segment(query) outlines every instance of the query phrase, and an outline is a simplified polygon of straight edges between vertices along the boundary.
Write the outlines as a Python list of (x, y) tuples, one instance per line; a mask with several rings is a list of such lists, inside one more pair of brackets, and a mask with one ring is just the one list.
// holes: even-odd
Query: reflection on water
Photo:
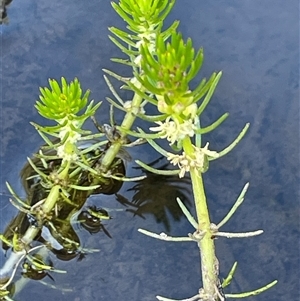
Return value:
[[(22, 184), (26, 194), (26, 199), (20, 199), (8, 184), (8, 188), (13, 197), (10, 201), (20, 212), (9, 222), (1, 236), (2, 246), (7, 258), (0, 270), (1, 293), (3, 297), (7, 295), (11, 297), (22, 289), (22, 280), (17, 272), (18, 267), (22, 267), (21, 277), (29, 279), (40, 280), (47, 276), (53, 281), (53, 277), (47, 272), (58, 272), (45, 252), (46, 247), (61, 260), (68, 261), (76, 257), (82, 258), (85, 254), (93, 252), (83, 248), (79, 237), (73, 228), (73, 222), (80, 223), (84, 226), (93, 222), (94, 232), (96, 223), (100, 231), (102, 220), (109, 219), (107, 212), (94, 206), (89, 207), (78, 215), (78, 213), (90, 195), (104, 194), (109, 195), (116, 193), (122, 186), (123, 182), (110, 178), (99, 177), (97, 172), (101, 166), (101, 161), (105, 153), (105, 148), (99, 148), (99, 144), (96, 143), (94, 148), (82, 148), (84, 159), (87, 165), (93, 168), (93, 174), (87, 169), (80, 168), (75, 164), (69, 166), (69, 175), (67, 184), (60, 184), (60, 190), (54, 208), (49, 210), (43, 207), (45, 201), (51, 193), (50, 188), (51, 181), (59, 180), (58, 176), (61, 172), (62, 160), (54, 157), (49, 152), (49, 146), (43, 146), (35, 156), (27, 162), (20, 172)], [(125, 177), (125, 166), (124, 161), (116, 157), (113, 161), (109, 171), (112, 176)], [(91, 187), (95, 184), (99, 184), (95, 189), (91, 190), (72, 188), (72, 185), (83, 187)], [(40, 152), (44, 153), (45, 157), (39, 157)], [(103, 226), (104, 233), (110, 236)], [(85, 219), (76, 219), (77, 216)]]
[[(120, 194), (117, 194), (117, 200), (125, 206), (129, 206), (128, 211), (143, 218), (147, 215), (152, 214), (155, 218), (156, 222), (164, 224), (165, 231), (169, 232), (171, 227), (169, 218), (166, 213), (169, 213), (173, 219), (173, 221), (179, 221), (183, 214), (175, 200), (178, 196), (186, 206), (191, 206), (193, 201), (189, 199), (190, 189), (186, 184), (190, 184), (190, 180), (186, 178), (179, 179), (178, 176), (164, 176), (151, 173), (145, 170), (142, 172), (148, 176), (144, 179), (137, 182), (128, 191), (134, 192), (130, 200), (127, 199)], [(168, 169), (169, 165), (168, 162), (161, 166), (154, 166), (161, 159), (159, 159), (147, 165), (162, 170)]]
[[(148, 216), (153, 216), (158, 223), (163, 223), (167, 232), (171, 230), (170, 217), (174, 221), (179, 221), (183, 214), (175, 200), (178, 196), (187, 206), (192, 204), (188, 199), (189, 191), (185, 186), (191, 182), (186, 178), (179, 180), (177, 176), (163, 176), (152, 174), (143, 170), (138, 171), (146, 174), (147, 178), (137, 182), (128, 191), (135, 192), (130, 200), (117, 193), (122, 188), (122, 183), (113, 179), (109, 186), (105, 183), (91, 192), (70, 190), (67, 204), (64, 200), (59, 200), (52, 215), (40, 217), (38, 212), (40, 204), (47, 196), (48, 191), (41, 178), (30, 164), (26, 163), (20, 174), (23, 187), (26, 193), (26, 200), (19, 200), (15, 197), (19, 204), (11, 200), (20, 211), (8, 224), (3, 233), (2, 249), (5, 251), (6, 257), (5, 265), (1, 268), (1, 281), (10, 283), (7, 289), (10, 293), (10, 297), (15, 297), (23, 290), (29, 279), (39, 281), (43, 284), (45, 277), (55, 289), (55, 273), (65, 273), (57, 268), (45, 248), (52, 252), (58, 260), (67, 261), (77, 258), (77, 261), (82, 261), (88, 254), (98, 252), (98, 249), (84, 248), (78, 233), (74, 229), (74, 225), (77, 224), (77, 230), (81, 228), (86, 230), (90, 234), (95, 234), (101, 231), (108, 237), (113, 238), (102, 222), (111, 219), (109, 213), (104, 209), (95, 205), (83, 207), (90, 193), (95, 196), (100, 194), (109, 195), (116, 194), (116, 200), (127, 208), (122, 212), (129, 212), (144, 219)], [(30, 246), (25, 257), (16, 253), (19, 247), (16, 239), (21, 238), (26, 234), (29, 228), (35, 228), (39, 229), (33, 243)], [(60, 166), (60, 159), (42, 163), (38, 157), (32, 157), (32, 162), (45, 174), (54, 174)], [(125, 164), (117, 157), (112, 165), (111, 174), (125, 175)], [(88, 186), (93, 177), (84, 170), (79, 177), (80, 186)], [(86, 157), (96, 161), (101, 160), (101, 152), (94, 150)], [(162, 159), (158, 159), (148, 165), (162, 170), (167, 168), (168, 164), (155, 166)], [(22, 268), (21, 273), (17, 272), (16, 268)], [(96, 169), (98, 164), (92, 164)]]
[(8, 24), (9, 20), (7, 13), (7, 8), (12, 1), (13, 0), (0, 0), (0, 24)]

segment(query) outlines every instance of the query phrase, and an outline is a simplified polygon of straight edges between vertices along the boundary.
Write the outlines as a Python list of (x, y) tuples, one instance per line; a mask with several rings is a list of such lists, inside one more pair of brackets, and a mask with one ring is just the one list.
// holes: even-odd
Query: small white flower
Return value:
[(79, 158), (78, 157), (75, 153), (71, 154), (70, 154), (66, 152), (65, 151), (65, 145), (62, 145), (57, 148), (57, 156), (65, 161), (75, 161)]
[(67, 140), (72, 144), (76, 144), (76, 142), (80, 139), (81, 135), (77, 132), (72, 129), (74, 128), (78, 128), (79, 126), (78, 122), (76, 121), (68, 121), (68, 123), (60, 130), (59, 135), (60, 140), (64, 140), (66, 135), (68, 135), (68, 136)]
[(190, 166), (191, 158), (184, 153), (186, 152), (183, 152), (182, 155), (178, 155), (170, 153), (168, 153), (168, 157), (167, 158), (170, 162), (170, 163), (174, 165), (178, 165), (179, 169), (180, 169), (179, 178), (180, 178), (184, 177), (185, 173), (190, 171)]
[(73, 144), (68, 141), (65, 142), (65, 143), (57, 148), (57, 156), (63, 160), (64, 161), (75, 161), (78, 159), (78, 155), (76, 154), (75, 149), (76, 148)]
[(180, 123), (181, 130), (180, 128), (181, 135), (185, 136), (187, 135), (191, 137), (193, 137), (197, 128), (194, 121), (190, 119), (185, 121), (181, 124)]
[(216, 158), (220, 157), (219, 156), (219, 155), (216, 151), (212, 151), (208, 149), (209, 143), (208, 141), (205, 146), (203, 148), (199, 148), (195, 147), (196, 152), (197, 151), (202, 150), (200, 151), (209, 157)]
[(186, 120), (182, 123), (179, 123), (176, 119), (175, 121), (171, 120), (170, 116), (166, 118), (165, 122), (161, 122), (161, 121), (155, 123), (159, 126), (155, 127), (150, 127), (149, 130), (156, 132), (160, 132), (160, 138), (166, 138), (170, 143), (170, 145), (172, 145), (177, 141), (179, 141), (185, 138), (186, 136), (193, 137), (197, 128), (195, 124), (195, 120)]
[(169, 152), (167, 158), (175, 167), (177, 164), (180, 170), (179, 176), (180, 178), (184, 177), (185, 173), (190, 171), (190, 170), (195, 168), (201, 172), (205, 172), (207, 170), (208, 166), (208, 159), (207, 157), (217, 158), (219, 155), (216, 151), (212, 151), (208, 149), (209, 143), (208, 143), (203, 147), (205, 148), (199, 148), (195, 146), (193, 146), (194, 150), (193, 157), (186, 155), (185, 151), (181, 155), (170, 153)]

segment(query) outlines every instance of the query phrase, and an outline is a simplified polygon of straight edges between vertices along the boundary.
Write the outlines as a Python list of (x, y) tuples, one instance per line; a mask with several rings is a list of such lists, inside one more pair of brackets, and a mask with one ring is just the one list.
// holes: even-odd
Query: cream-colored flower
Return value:
[[(70, 143), (75, 144), (81, 138), (81, 134), (80, 134), (72, 129), (80, 127), (78, 121), (74, 120), (71, 121), (67, 119), (67, 124), (60, 129), (59, 136), (60, 140), (62, 141), (64, 140), (66, 135), (69, 137), (67, 139)], [(66, 119), (64, 119), (59, 121), (62, 125), (64, 123)]]
[(184, 177), (185, 173), (190, 171), (190, 166), (191, 158), (184, 153), (186, 152), (183, 152), (182, 155), (178, 155), (170, 153), (168, 153), (168, 157), (166, 158), (170, 161), (171, 165), (172, 163), (175, 167), (177, 164), (180, 170), (179, 177), (180, 178)]
[(77, 154), (73, 153), (74, 154), (70, 154), (66, 152), (65, 151), (65, 146), (63, 145), (61, 146), (59, 146), (57, 150), (57, 156), (65, 161), (76, 161), (78, 158)]
[(196, 151), (200, 152), (199, 151), (199, 150), (204, 154), (208, 156), (209, 157), (214, 158), (218, 158), (219, 156), (219, 155), (216, 151), (212, 151), (208, 149), (209, 143), (208, 141), (205, 146), (202, 148), (200, 148), (194, 147)]
[(170, 143), (170, 145), (172, 145), (177, 141), (179, 141), (185, 138), (186, 136), (193, 137), (195, 133), (196, 128), (195, 121), (193, 120), (186, 120), (182, 123), (180, 123), (176, 120), (171, 120), (171, 118), (169, 115), (164, 122), (159, 121), (155, 123), (159, 126), (155, 127), (150, 127), (149, 130), (156, 132), (160, 132), (160, 138), (166, 138)]
[(215, 151), (212, 151), (208, 149), (209, 143), (208, 143), (203, 147), (205, 148), (201, 148), (194, 146), (193, 145), (194, 150), (193, 157), (187, 155), (184, 151), (181, 155), (170, 153), (169, 152), (167, 158), (175, 167), (177, 164), (180, 170), (179, 176), (180, 178), (184, 177), (185, 173), (190, 171), (192, 169), (196, 169), (200, 171), (200, 172), (204, 172), (207, 170), (208, 166), (208, 157), (216, 158), (220, 155)]
[(78, 159), (78, 155), (76, 154), (75, 149), (76, 148), (73, 144), (68, 141), (65, 141), (67, 142), (57, 148), (57, 156), (65, 161), (75, 161)]

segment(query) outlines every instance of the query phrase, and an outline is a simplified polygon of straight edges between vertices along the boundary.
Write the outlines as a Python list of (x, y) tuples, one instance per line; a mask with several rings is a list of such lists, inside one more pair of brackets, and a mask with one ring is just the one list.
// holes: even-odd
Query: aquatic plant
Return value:
[[(211, 223), (203, 181), (203, 174), (208, 171), (210, 162), (224, 156), (237, 145), (247, 132), (249, 124), (245, 126), (229, 146), (219, 151), (209, 149), (209, 142), (203, 143), (203, 135), (216, 129), (228, 116), (227, 112), (206, 127), (201, 127), (201, 116), (211, 99), (221, 77), (221, 72), (213, 73), (208, 80), (204, 79), (192, 90), (191, 83), (201, 68), (203, 61), (203, 50), (195, 50), (191, 39), (184, 40), (182, 36), (177, 30), (179, 22), (175, 21), (168, 29), (163, 30), (163, 22), (174, 5), (175, 0), (122, 0), (112, 5), (116, 12), (127, 24), (127, 31), (113, 27), (109, 28), (111, 41), (122, 51), (126, 58), (114, 58), (113, 61), (130, 67), (131, 73), (128, 77), (123, 77), (110, 70), (104, 70), (106, 74), (122, 82), (124, 88), (133, 91), (132, 101), (124, 101), (105, 75), (105, 79), (115, 99), (106, 98), (111, 105), (110, 117), (111, 124), (98, 125), (93, 115), (102, 103), (89, 102), (89, 90), (83, 94), (79, 81), (75, 79), (69, 83), (62, 77), (61, 84), (54, 80), (49, 80), (49, 87), (40, 88), (41, 95), (35, 106), (40, 115), (55, 122), (54, 126), (43, 126), (31, 123), (46, 142), (22, 170), (23, 185), (28, 199), (22, 200), (7, 182), (7, 186), (14, 199), (10, 201), (21, 211), (0, 237), (5, 250), (11, 249), (9, 257), (0, 271), (0, 297), (5, 300), (11, 300), (12, 286), (17, 267), (22, 264), (26, 277), (38, 279), (52, 272), (64, 272), (55, 269), (44, 254), (45, 247), (66, 260), (90, 252), (97, 251), (82, 248), (78, 237), (71, 226), (73, 216), (79, 213), (87, 198), (92, 194), (104, 193), (109, 194), (116, 193), (124, 181), (139, 180), (125, 178), (124, 158), (121, 154), (122, 148), (134, 146), (147, 142), (174, 166), (174, 170), (157, 170), (136, 159), (137, 163), (146, 170), (161, 175), (177, 175), (181, 180), (187, 173), (191, 179), (196, 215), (196, 219), (178, 197), (177, 202), (195, 231), (185, 237), (172, 237), (162, 233), (158, 234), (142, 229), (138, 229), (142, 233), (161, 240), (177, 242), (196, 242), (199, 248), (202, 276), (202, 285), (193, 297), (183, 300), (219, 301), (228, 298), (239, 298), (255, 295), (275, 285), (277, 280), (250, 292), (234, 294), (226, 294), (223, 289), (229, 285), (237, 266), (236, 262), (224, 280), (219, 279), (219, 264), (215, 252), (214, 239), (219, 236), (230, 237), (247, 237), (262, 234), (262, 230), (240, 233), (221, 232), (221, 228), (233, 215), (244, 199), (249, 183), (245, 185), (233, 206), (223, 220), (218, 223)], [(108, 214), (100, 208), (91, 208), (81, 212), (80, 220), (96, 219), (99, 226), (102, 219), (109, 218)], [(99, 131), (95, 133), (82, 129), (87, 118), (92, 118)], [(114, 123), (114, 108), (124, 112), (124, 118), (120, 125)], [(149, 124), (147, 132), (133, 126), (137, 117)], [(160, 139), (166, 140), (169, 146), (166, 150), (158, 144)], [(157, 115), (147, 114), (151, 106), (158, 111)], [(89, 231), (97, 231), (104, 228), (96, 228), (87, 224)], [(160, 300), (176, 300), (160, 296), (156, 297)], [(133, 142), (129, 140), (128, 136), (137, 138)], [(33, 246), (35, 240), (40, 243)], [(43, 238), (43, 242), (39, 240), (39, 236)]]

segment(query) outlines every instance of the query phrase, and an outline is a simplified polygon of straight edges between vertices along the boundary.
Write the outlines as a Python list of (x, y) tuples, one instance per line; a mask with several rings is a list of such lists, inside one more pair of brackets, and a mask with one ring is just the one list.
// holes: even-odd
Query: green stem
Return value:
[[(106, 172), (109, 170), (110, 166), (120, 150), (123, 145), (122, 141), (123, 139), (122, 138), (125, 138), (126, 134), (122, 134), (121, 140), (120, 138), (120, 140), (113, 143), (112, 144), (106, 152), (101, 162), (101, 170), (102, 172)], [(121, 125), (121, 128), (125, 130), (129, 130), (134, 122), (139, 111), (140, 106), (143, 99), (136, 93), (135, 92), (132, 102), (132, 106), (131, 110), (127, 112)]]
[(43, 212), (45, 213), (49, 213), (54, 207), (59, 197), (59, 192), (60, 186), (58, 185), (56, 185), (52, 187), (49, 193), (45, 202), (42, 207)]
[[(195, 168), (191, 168), (190, 173), (191, 178), (194, 197), (196, 211), (198, 223), (198, 228), (197, 230), (205, 233), (204, 237), (198, 242), (199, 250), (200, 248), (201, 265), (203, 288), (205, 293), (209, 296), (215, 296), (216, 294), (215, 288), (217, 283), (218, 277), (218, 261), (215, 254), (215, 249), (214, 242), (212, 238), (213, 234), (210, 228), (210, 224), (211, 224), (208, 210), (205, 192), (201, 172)], [(183, 142), (183, 148), (187, 155), (193, 157), (193, 151), (192, 144), (190, 138), (186, 138)]]

